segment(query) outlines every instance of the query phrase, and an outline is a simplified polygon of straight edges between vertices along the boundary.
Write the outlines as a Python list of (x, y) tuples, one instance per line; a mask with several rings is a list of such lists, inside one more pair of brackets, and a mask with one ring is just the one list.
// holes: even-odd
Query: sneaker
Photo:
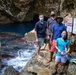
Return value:
[(57, 73), (58, 72), (53, 72), (52, 75), (56, 75)]
[(64, 75), (63, 71), (62, 73), (61, 71), (59, 75)]

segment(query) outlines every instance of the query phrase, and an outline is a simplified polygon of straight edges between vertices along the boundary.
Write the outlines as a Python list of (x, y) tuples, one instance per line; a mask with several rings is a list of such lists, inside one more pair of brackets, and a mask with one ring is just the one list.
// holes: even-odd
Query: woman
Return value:
[(65, 66), (65, 62), (66, 62), (68, 57), (67, 56), (68, 52), (69, 54), (70, 49), (69, 45), (70, 47), (70, 42), (67, 38), (67, 32), (65, 31), (63, 31), (61, 35), (62, 37), (57, 39), (56, 42), (56, 49), (57, 49), (55, 61), (55, 72), (51, 74), (53, 75), (56, 75), (57, 73), (57, 71), (59, 63), (61, 63), (62, 68), (61, 69), (60, 75), (63, 75), (64, 73)]

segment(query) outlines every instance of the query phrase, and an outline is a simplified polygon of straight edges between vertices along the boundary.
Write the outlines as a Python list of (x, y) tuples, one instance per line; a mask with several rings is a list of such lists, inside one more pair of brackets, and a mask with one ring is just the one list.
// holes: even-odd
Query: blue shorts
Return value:
[(56, 56), (55, 61), (61, 63), (65, 63), (67, 61), (67, 57), (65, 56)]

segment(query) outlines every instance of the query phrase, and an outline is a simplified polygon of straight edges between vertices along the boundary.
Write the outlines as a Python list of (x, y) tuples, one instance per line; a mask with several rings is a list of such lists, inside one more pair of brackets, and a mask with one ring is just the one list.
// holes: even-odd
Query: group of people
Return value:
[(38, 45), (38, 51), (37, 55), (39, 59), (42, 59), (41, 55), (40, 57), (40, 52), (41, 48), (44, 44), (45, 42), (49, 44), (48, 45), (50, 53), (50, 58), (48, 62), (48, 63), (52, 61), (53, 55), (55, 53), (56, 53), (55, 58), (55, 72), (52, 73), (52, 75), (56, 75), (57, 73), (57, 71), (59, 63), (61, 63), (62, 68), (62, 72), (61, 70), (60, 75), (63, 75), (64, 74), (65, 64), (68, 59), (68, 55), (70, 51), (70, 40), (68, 40), (68, 38), (66, 37), (68, 37), (66, 29), (68, 28), (62, 23), (63, 19), (63, 17), (59, 16), (56, 17), (56, 15), (54, 11), (51, 11), (50, 16), (50, 18), (46, 21), (48, 22), (44, 21), (44, 15), (42, 14), (39, 15), (39, 21), (36, 23), (35, 28), (35, 33), (36, 41)]

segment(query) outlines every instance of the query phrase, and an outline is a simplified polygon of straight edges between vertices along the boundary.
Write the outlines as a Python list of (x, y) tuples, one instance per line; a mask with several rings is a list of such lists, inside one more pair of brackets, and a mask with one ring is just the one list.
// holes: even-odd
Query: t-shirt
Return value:
[[(68, 47), (66, 46), (70, 46), (70, 41), (68, 40), (64, 41), (64, 40), (61, 39), (63, 38), (58, 38), (56, 41), (58, 48), (61, 52), (66, 52), (65, 50), (65, 46)], [(61, 53), (57, 51), (56, 54), (56, 56), (62, 56), (62, 54)]]
[(47, 24), (45, 20), (42, 25), (40, 22), (41, 21), (38, 21), (35, 26), (35, 31), (37, 32), (37, 36), (38, 38), (42, 38), (46, 37), (46, 34)]
[(58, 23), (55, 23), (52, 27), (53, 35), (52, 40), (56, 40), (56, 39), (61, 37), (61, 33), (65, 30), (66, 30), (66, 26), (64, 24), (58, 25)]
[(52, 34), (51, 33), (53, 24), (55, 24), (57, 22), (51, 18), (50, 17), (47, 21), (48, 31), (48, 35)]

